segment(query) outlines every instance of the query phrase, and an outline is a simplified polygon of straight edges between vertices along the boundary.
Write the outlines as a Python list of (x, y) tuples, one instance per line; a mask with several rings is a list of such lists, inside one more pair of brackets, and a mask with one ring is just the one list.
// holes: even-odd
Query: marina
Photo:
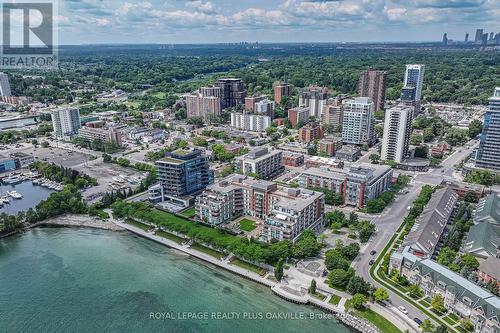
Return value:
[(23, 180), (18, 182), (12, 183), (13, 182), (7, 183), (3, 182), (0, 186), (0, 213), (15, 214), (21, 211), (25, 211), (36, 206), (41, 201), (47, 199), (49, 195), (55, 191), (62, 190), (62, 186), (56, 183), (52, 184), (45, 182), (43, 183), (47, 185), (41, 185), (41, 183), (35, 184), (36, 179), (32, 180), (24, 176)]

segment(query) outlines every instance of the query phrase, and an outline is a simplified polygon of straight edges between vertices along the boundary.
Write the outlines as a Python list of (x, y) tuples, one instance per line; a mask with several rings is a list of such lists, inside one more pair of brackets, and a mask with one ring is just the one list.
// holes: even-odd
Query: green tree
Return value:
[(473, 256), (469, 254), (464, 254), (463, 256), (462, 254), (461, 260), (467, 268), (471, 270), (475, 270), (479, 267), (479, 263), (477, 259)]
[(357, 293), (353, 295), (350, 300), (350, 304), (354, 309), (358, 310), (362, 310), (364, 309), (367, 302), (367, 297), (364, 295), (360, 293)]
[(448, 247), (443, 247), (439, 253), (438, 257), (437, 258), (438, 263), (445, 266), (449, 266), (455, 259), (457, 255), (456, 251), (455, 251)]
[(409, 294), (411, 298), (418, 299), (422, 297), (423, 297), (424, 293), (422, 289), (416, 284), (411, 284), (408, 288)]
[(468, 127), (468, 136), (471, 138), (475, 138), (476, 136), (482, 132), (483, 126), (481, 121), (476, 119), (475, 119), (471, 121)]
[(316, 294), (316, 281), (317, 280), (313, 279), (310, 284), (309, 291), (310, 294)]
[(328, 273), (327, 278), (329, 285), (333, 287), (338, 287), (345, 288), (347, 285), (351, 276), (350, 272), (342, 269), (334, 269)]
[(442, 295), (438, 294), (437, 294), (432, 298), (431, 303), (432, 309), (441, 314), (445, 312), (446, 310), (445, 306), (444, 305), (444, 299)]
[(278, 262), (274, 272), (275, 278), (279, 281), (281, 281), (283, 277), (284, 273), (284, 264), (283, 259), (280, 259)]
[(413, 134), (415, 135), (411, 135), (411, 139), (410, 140), (411, 144), (416, 146), (421, 144), (423, 141), (423, 136), (419, 134)]
[(382, 288), (378, 288), (373, 292), (373, 296), (375, 300), (380, 302), (385, 301), (386, 301), (389, 299), (389, 295), (386, 289)]
[(435, 328), (431, 321), (429, 319), (425, 319), (420, 325), (420, 327), (423, 333), (429, 333), (433, 332)]
[(380, 155), (376, 154), (370, 154), (369, 159), (370, 159), (372, 164), (378, 164), (380, 161)]
[(357, 276), (352, 276), (354, 277), (351, 277), (347, 285), (346, 290), (351, 294), (360, 294), (367, 295), (371, 288), (371, 285), (362, 278)]

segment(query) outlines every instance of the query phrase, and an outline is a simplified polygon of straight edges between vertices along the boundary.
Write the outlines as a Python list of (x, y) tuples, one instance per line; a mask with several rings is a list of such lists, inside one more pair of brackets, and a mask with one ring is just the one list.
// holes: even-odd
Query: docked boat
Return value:
[(23, 198), (22, 194), (21, 194), (14, 190), (10, 191), (7, 191), (7, 194), (11, 196), (12, 198), (17, 199), (21, 199)]
[(17, 184), (23, 182), (25, 178), (21, 175), (14, 175), (12, 176), (11, 176), (3, 178), (3, 183), (8, 184)]

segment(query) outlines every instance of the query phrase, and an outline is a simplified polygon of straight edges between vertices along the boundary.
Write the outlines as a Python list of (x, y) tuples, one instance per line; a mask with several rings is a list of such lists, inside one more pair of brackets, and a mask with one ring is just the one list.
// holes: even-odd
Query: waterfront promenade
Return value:
[[(365, 333), (380, 333), (380, 331), (370, 323), (362, 319), (353, 316), (345, 312), (344, 306), (345, 302), (350, 296), (342, 292), (342, 298), (337, 306), (329, 302), (331, 294), (324, 300), (318, 299), (306, 293), (301, 293), (296, 290), (295, 286), (289, 285), (286, 278), (281, 284), (277, 282), (273, 279), (269, 279), (269, 274), (262, 276), (254, 272), (235, 265), (231, 264), (228, 256), (222, 259), (218, 259), (207, 254), (196, 250), (190, 247), (190, 242), (183, 244), (164, 238), (153, 233), (123, 222), (112, 217), (111, 211), (108, 211), (111, 217), (111, 221), (118, 226), (140, 236), (154, 241), (199, 259), (205, 261), (253, 281), (269, 287), (277, 295), (291, 302), (299, 304), (311, 304), (324, 310), (335, 314), (336, 318), (352, 328)], [(380, 313), (385, 317), (396, 325), (403, 331), (415, 332), (415, 330), (407, 325), (388, 309), (379, 309), (383, 307), (374, 304), (376, 311)], [(331, 289), (321, 281), (321, 289)]]

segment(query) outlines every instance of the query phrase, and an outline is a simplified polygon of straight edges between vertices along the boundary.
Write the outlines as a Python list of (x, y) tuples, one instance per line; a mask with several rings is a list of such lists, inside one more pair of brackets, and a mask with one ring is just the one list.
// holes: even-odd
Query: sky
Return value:
[(463, 40), (466, 31), (473, 39), (476, 28), (499, 32), (500, 0), (287, 0), (155, 0), (143, 1), (121, 0), (59, 0), (59, 10), (57, 18), (60, 44), (130, 43), (216, 43), (245, 41), (250, 42), (346, 42), (433, 41), (441, 40), (443, 33), (447, 32), (450, 39)]

